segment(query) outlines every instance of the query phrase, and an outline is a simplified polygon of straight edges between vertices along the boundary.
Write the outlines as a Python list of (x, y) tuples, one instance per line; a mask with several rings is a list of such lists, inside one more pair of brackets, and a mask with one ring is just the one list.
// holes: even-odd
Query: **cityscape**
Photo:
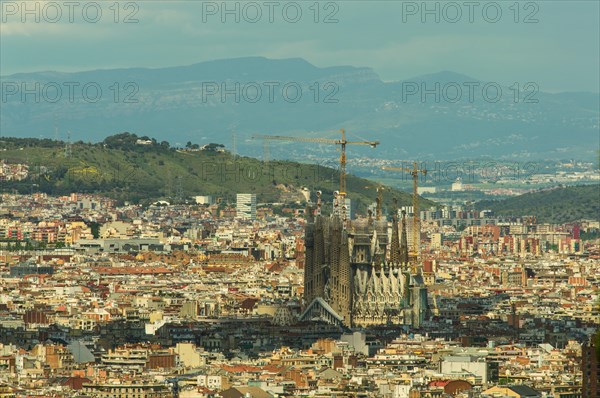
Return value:
[(193, 1), (63, 2), (26, 0), (0, 3), (0, 398), (599, 398), (600, 386), (600, 3), (584, 1), (525, 2), (379, 1)]

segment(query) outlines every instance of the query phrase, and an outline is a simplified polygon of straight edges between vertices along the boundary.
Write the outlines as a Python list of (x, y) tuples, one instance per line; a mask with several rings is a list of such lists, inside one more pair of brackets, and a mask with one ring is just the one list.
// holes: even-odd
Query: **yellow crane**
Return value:
[(413, 257), (415, 262), (418, 260), (420, 240), (420, 226), (418, 202), (418, 178), (420, 172), (424, 177), (427, 173), (427, 170), (418, 168), (417, 162), (413, 162), (413, 168), (401, 167), (390, 167), (386, 166), (382, 167), (383, 170), (402, 171), (410, 173), (413, 180), (413, 193), (412, 197), (413, 207), (413, 229), (412, 227), (413, 237), (411, 257)]
[(306, 142), (327, 144), (340, 145), (341, 147), (340, 162), (340, 188), (339, 195), (344, 199), (347, 193), (346, 186), (346, 145), (368, 145), (374, 148), (379, 145), (379, 141), (347, 141), (346, 137), (346, 133), (344, 129), (338, 130), (341, 134), (341, 139), (314, 138), (306, 137), (295, 137), (271, 135), (256, 135), (252, 138), (259, 138), (265, 140), (276, 140), (296, 142)]

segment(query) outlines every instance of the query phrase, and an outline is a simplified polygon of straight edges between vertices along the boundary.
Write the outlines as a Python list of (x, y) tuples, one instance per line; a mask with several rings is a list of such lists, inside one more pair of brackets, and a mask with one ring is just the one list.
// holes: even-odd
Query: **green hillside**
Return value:
[[(185, 150), (171, 148), (166, 141), (159, 143), (147, 137), (140, 137), (149, 143), (145, 145), (135, 143), (140, 138), (128, 132), (106, 138), (103, 142), (94, 144), (79, 142), (71, 144), (70, 151), (66, 150), (64, 142), (48, 140), (5, 138), (0, 139), (0, 159), (10, 164), (27, 164), (29, 168), (28, 177), (21, 181), (1, 181), (1, 192), (44, 192), (55, 195), (67, 194), (71, 192), (92, 193), (101, 193), (121, 201), (141, 202), (159, 199), (182, 201), (197, 195), (215, 195), (233, 203), (236, 193), (257, 193), (259, 202), (278, 202), (291, 203), (303, 200), (302, 189), (307, 187), (315, 200), (315, 191), (322, 190), (324, 202), (330, 203), (334, 191), (339, 189), (339, 174), (336, 170), (318, 165), (279, 161), (263, 162), (253, 158), (233, 156), (218, 144), (211, 144), (202, 150), (197, 145), (189, 143)], [(357, 202), (356, 210), (365, 215), (367, 205), (375, 201), (376, 193), (374, 187), (379, 184), (350, 175), (347, 180), (349, 196)], [(411, 194), (387, 188), (384, 192), (384, 206), (391, 206), (393, 196), (397, 197), (400, 205), (410, 205)], [(433, 202), (422, 200), (422, 206), (431, 206)]]
[(501, 215), (530, 216), (537, 216), (538, 222), (565, 223), (585, 219), (599, 220), (600, 216), (600, 185), (590, 185), (565, 187), (530, 193), (503, 200), (495, 201), (489, 200), (478, 202), (476, 205), (479, 210), (490, 209)]

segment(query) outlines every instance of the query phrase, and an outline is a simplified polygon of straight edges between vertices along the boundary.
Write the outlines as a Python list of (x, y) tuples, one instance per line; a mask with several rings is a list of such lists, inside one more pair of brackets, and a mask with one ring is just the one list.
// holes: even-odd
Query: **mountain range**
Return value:
[[(416, 77), (396, 82), (384, 82), (371, 68), (346, 66), (319, 68), (302, 59), (273, 59), (251, 57), (204, 62), (193, 65), (153, 69), (139, 68), (97, 70), (73, 73), (45, 72), (16, 74), (2, 77), (2, 107), (0, 115), (0, 131), (2, 136), (67, 139), (67, 130), (74, 141), (98, 142), (110, 135), (126, 131), (176, 143), (222, 143), (243, 155), (259, 156), (263, 149), (261, 143), (250, 138), (256, 134), (316, 136), (334, 136), (336, 130), (344, 128), (362, 139), (381, 141), (376, 153), (360, 148), (351, 148), (358, 154), (393, 159), (450, 160), (488, 157), (512, 159), (576, 158), (580, 159), (595, 158), (600, 143), (599, 132), (600, 102), (598, 93), (572, 92), (551, 94), (539, 91), (535, 82), (517, 82), (509, 87), (448, 71)], [(280, 143), (271, 149), (272, 158), (302, 158), (315, 152), (317, 145)], [(336, 148), (320, 148), (330, 156)]]

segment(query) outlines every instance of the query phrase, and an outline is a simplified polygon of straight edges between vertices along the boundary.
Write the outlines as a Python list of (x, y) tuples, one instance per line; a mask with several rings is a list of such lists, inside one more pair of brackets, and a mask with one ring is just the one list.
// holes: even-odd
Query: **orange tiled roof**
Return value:
[(222, 365), (221, 368), (226, 371), (230, 373), (260, 373), (262, 372), (261, 368), (253, 366), (247, 365)]
[(97, 273), (108, 275), (128, 275), (137, 274), (141, 275), (146, 274), (160, 274), (173, 273), (173, 271), (165, 267), (101, 267), (97, 269)]

